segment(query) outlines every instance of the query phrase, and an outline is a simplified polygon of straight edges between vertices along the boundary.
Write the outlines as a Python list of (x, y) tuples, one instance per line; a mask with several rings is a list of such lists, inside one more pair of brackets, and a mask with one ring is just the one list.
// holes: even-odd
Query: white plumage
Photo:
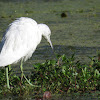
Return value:
[(44, 24), (37, 24), (37, 22), (30, 18), (25, 17), (21, 17), (21, 18), (16, 19), (14, 22), (9, 25), (9, 27), (5, 33), (1, 42), (0, 47), (0, 67), (6, 66), (11, 64), (14, 63), (15, 63), (22, 59), (25, 61), (32, 56), (32, 54), (35, 50), (37, 46), (40, 42), (42, 38), (42, 34), (45, 37), (50, 44), (52, 48), (53, 48), (52, 44), (50, 40), (51, 31), (50, 30), (48, 26)]

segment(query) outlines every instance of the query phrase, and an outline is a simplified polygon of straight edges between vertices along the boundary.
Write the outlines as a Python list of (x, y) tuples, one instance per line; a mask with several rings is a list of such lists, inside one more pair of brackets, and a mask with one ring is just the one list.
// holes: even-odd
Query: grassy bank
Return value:
[(29, 85), (23, 78), (22, 82), (20, 76), (16, 75), (12, 73), (13, 71), (11, 70), (9, 71), (10, 83), (11, 88), (9, 89), (7, 89), (6, 84), (5, 70), (4, 69), (0, 69), (0, 93), (1, 97), (8, 94), (13, 95), (21, 96), (30, 95), (35, 95), (35, 96), (40, 94), (44, 92), (45, 91), (52, 91), (50, 92), (56, 94), (67, 93), (67, 94), (74, 93), (84, 93), (88, 92), (89, 93), (97, 91), (100, 91), (100, 62), (99, 55), (97, 59), (91, 58), (90, 57), (91, 61), (88, 65), (84, 65), (80, 63), (80, 62), (75, 59), (74, 55), (70, 56), (72, 57), (68, 57), (65, 55), (57, 55), (57, 59), (55, 60), (48, 60), (43, 63), (39, 63), (34, 65), (33, 64), (34, 68), (31, 72), (30, 76), (27, 76), (32, 84), (40, 86), (38, 87), (34, 87)]

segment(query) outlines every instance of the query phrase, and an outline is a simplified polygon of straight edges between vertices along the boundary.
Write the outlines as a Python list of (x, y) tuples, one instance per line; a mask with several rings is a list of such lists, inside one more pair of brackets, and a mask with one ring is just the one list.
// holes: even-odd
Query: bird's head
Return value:
[(53, 49), (53, 47), (52, 43), (50, 39), (51, 31), (47, 25), (45, 24), (38, 24), (40, 32), (41, 32), (44, 37), (49, 43), (52, 49)]

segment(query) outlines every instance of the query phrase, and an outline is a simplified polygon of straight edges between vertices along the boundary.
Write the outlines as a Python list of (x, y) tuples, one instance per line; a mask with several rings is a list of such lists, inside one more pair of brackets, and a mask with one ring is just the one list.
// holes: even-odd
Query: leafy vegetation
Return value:
[(98, 56), (98, 59), (91, 58), (91, 61), (89, 65), (85, 65), (80, 64), (80, 62), (75, 60), (75, 58), (73, 54), (71, 57), (66, 57), (66, 55), (57, 55), (57, 60), (47, 60), (46, 62), (42, 63), (38, 63), (34, 65), (34, 69), (31, 71), (31, 75), (29, 76), (27, 76), (30, 80), (31, 83), (35, 85), (37, 85), (40, 87), (33, 87), (28, 84), (24, 79), (22, 81), (20, 77), (14, 74), (14, 76), (11, 69), (9, 73), (10, 79), (10, 84), (11, 88), (8, 90), (6, 86), (6, 82), (5, 73), (4, 69), (1, 69), (0, 72), (0, 94), (6, 94), (21, 95), (36, 94), (43, 93), (43, 92), (48, 90), (52, 92), (53, 93), (69, 93), (78, 92), (80, 93), (85, 92), (100, 91), (100, 67), (100, 60)]

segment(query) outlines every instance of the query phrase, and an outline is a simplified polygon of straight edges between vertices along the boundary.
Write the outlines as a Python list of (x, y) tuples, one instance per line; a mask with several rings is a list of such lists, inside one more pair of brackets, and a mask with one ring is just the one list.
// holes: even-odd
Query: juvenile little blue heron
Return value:
[(7, 83), (7, 87), (10, 88), (9, 83), (8, 70), (8, 66), (14, 63), (18, 63), (16, 62), (21, 61), (21, 65), (20, 66), (22, 74), (22, 78), (24, 76), (25, 78), (28, 82), (29, 84), (29, 82), (23, 73), (23, 69), (22, 62), (25, 61), (31, 57), (33, 53), (36, 49), (37, 46), (40, 42), (42, 38), (42, 36), (44, 36), (46, 40), (50, 43), (51, 48), (53, 49), (53, 48), (50, 38), (51, 32), (49, 28), (46, 24), (36, 24), (38, 23), (34, 20), (30, 18), (24, 17), (20, 17), (22, 18), (19, 18), (12, 22), (9, 26), (9, 27), (5, 33), (2, 39), (0, 46), (0, 67), (6, 67), (6, 73)]

